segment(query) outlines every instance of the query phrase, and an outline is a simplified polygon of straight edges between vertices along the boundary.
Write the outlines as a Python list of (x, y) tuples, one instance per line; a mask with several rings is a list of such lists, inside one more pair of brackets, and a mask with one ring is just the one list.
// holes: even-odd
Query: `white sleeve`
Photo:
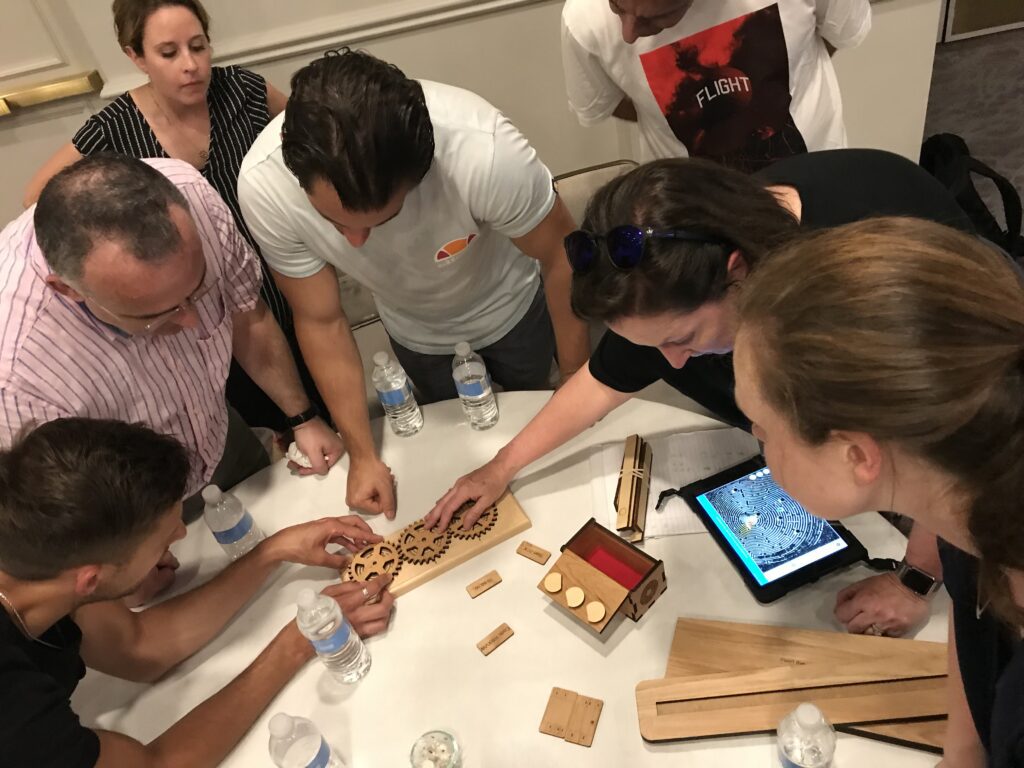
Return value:
[(551, 173), (540, 160), (536, 152), (523, 135), (504, 115), (499, 114), (496, 121), (490, 165), (473, 174), (470, 181), (469, 202), (474, 218), (512, 239), (526, 235), (538, 226), (553, 208), (556, 197)]
[(611, 80), (597, 56), (587, 51), (572, 34), (567, 25), (563, 14), (561, 25), (561, 47), (564, 75), (570, 109), (575, 113), (581, 125), (589, 127), (609, 117), (627, 95)]
[(872, 22), (872, 12), (869, 0), (816, 0), (817, 29), (820, 36), (837, 49), (854, 47), (862, 43), (870, 31)]
[(288, 277), (301, 278), (312, 276), (323, 268), (326, 262), (314, 254), (302, 238), (286, 209), (289, 204), (282, 193), (274, 194), (273, 183), (255, 169), (239, 174), (238, 187), (239, 207), (249, 230), (259, 245), (263, 257), (272, 269)]

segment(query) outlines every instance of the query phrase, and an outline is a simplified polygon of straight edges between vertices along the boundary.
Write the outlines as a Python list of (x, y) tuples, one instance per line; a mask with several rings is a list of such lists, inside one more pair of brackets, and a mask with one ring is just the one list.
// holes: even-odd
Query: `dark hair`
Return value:
[(623, 271), (612, 266), (605, 253), (600, 253), (589, 271), (572, 276), (571, 302), (574, 312), (583, 319), (610, 322), (626, 316), (653, 315), (668, 311), (690, 312), (707, 302), (720, 300), (728, 290), (727, 266), (730, 253), (738, 248), (751, 268), (770, 250), (797, 234), (799, 223), (757, 179), (704, 160), (680, 157), (646, 163), (608, 183), (594, 195), (587, 206), (582, 228), (601, 236), (620, 224), (665, 230), (686, 229), (722, 242), (706, 244), (679, 240), (648, 239), (643, 260), (633, 270)]
[(188, 452), (175, 438), (161, 435), (140, 424), (65, 417), (22, 432), (10, 449), (0, 453), (0, 570), (18, 579), (35, 580), (51, 578), (66, 569), (88, 564), (119, 563), (130, 557), (134, 548), (184, 495), (189, 468)]
[(761, 393), (807, 443), (820, 446), (835, 430), (861, 431), (919, 457), (951, 476), (969, 501), (965, 522), (982, 556), (982, 575), (1004, 617), (1023, 622), (1024, 612), (1010, 609), (1002, 568), (1024, 569), (1024, 282), (1006, 257), (980, 240), (934, 222), (878, 217), (798, 239), (766, 260), (744, 285), (739, 303), (742, 328), (750, 332)]
[(417, 185), (432, 166), (434, 147), (433, 128), (421, 85), (393, 66), (366, 53), (347, 49), (332, 51), (298, 71), (293, 77), (282, 130), (283, 160), (307, 193), (316, 179), (330, 181), (344, 207), (357, 212), (375, 211), (385, 207), (402, 185)]
[(164, 175), (141, 160), (113, 153), (98, 153), (80, 160), (57, 173), (43, 188), (34, 212), (34, 223), (36, 240), (50, 268), (61, 277), (75, 279), (80, 278), (84, 261), (98, 241), (117, 240), (139, 260), (157, 262), (181, 247), (181, 234), (170, 214), (171, 205), (188, 211), (188, 203), (176, 186)]
[(168, 6), (177, 6), (185, 8), (193, 13), (199, 21), (205, 35), (209, 38), (209, 16), (199, 0), (114, 0), (112, 7), (115, 33), (119, 44), (123, 48), (129, 48), (139, 55), (143, 55), (143, 42), (146, 22), (155, 11)]

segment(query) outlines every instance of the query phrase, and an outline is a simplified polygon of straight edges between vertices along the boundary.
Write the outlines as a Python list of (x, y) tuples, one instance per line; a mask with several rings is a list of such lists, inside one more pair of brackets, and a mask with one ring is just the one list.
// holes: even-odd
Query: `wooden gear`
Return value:
[(354, 557), (342, 574), (343, 581), (366, 581), (378, 575), (391, 574), (394, 579), (387, 589), (397, 597), (530, 527), (531, 523), (510, 491), (506, 490), (494, 505), (487, 510), (478, 523), (467, 531), (455, 531), (457, 521), (450, 523), (446, 531), (428, 531), (420, 519), (386, 537), (383, 541), (368, 547)]

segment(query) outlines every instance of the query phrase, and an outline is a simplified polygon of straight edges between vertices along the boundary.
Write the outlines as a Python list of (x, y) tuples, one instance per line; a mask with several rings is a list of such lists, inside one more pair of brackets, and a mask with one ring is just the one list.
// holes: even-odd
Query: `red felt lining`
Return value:
[(611, 552), (599, 546), (585, 558), (588, 563), (627, 589), (632, 590), (642, 581), (644, 574), (619, 560)]

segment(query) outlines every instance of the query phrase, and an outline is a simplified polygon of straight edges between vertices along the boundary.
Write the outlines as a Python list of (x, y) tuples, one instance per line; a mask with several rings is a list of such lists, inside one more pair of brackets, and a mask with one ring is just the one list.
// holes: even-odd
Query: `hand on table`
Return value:
[(372, 459), (352, 460), (348, 476), (346, 503), (352, 509), (372, 514), (384, 514), (387, 519), (394, 519), (396, 511), (395, 488), (395, 479), (388, 466), (374, 456)]
[(912, 592), (900, 583), (893, 573), (887, 573), (870, 577), (847, 587), (838, 593), (834, 615), (850, 634), (865, 634), (874, 626), (885, 635), (892, 637), (901, 637), (913, 627), (925, 621), (930, 613), (930, 601)]
[(395, 599), (387, 588), (393, 579), (390, 575), (382, 575), (364, 582), (352, 581), (334, 584), (324, 589), (321, 593), (335, 599), (342, 609), (344, 616), (361, 637), (369, 637), (383, 632), (387, 627)]
[(374, 533), (367, 523), (356, 515), (342, 517), (329, 517), (285, 528), (269, 537), (263, 545), (270, 558), (276, 562), (290, 562), (305, 565), (328, 567), (338, 572), (347, 565), (349, 558), (344, 552), (331, 553), (326, 550), (327, 544), (339, 544), (355, 554), (369, 545), (381, 541), (383, 537)]
[(294, 429), (294, 440), (297, 447), (309, 460), (312, 466), (307, 468), (290, 461), (288, 467), (300, 475), (325, 475), (329, 470), (344, 454), (345, 448), (339, 436), (320, 418), (315, 418)]
[(476, 503), (462, 515), (462, 527), (467, 528), (472, 526), (483, 512), (502, 495), (511, 479), (509, 475), (496, 461), (492, 460), (476, 470), (458, 479), (453, 487), (439, 499), (424, 519), (428, 529), (446, 530), (455, 512), (464, 504), (470, 500)]

